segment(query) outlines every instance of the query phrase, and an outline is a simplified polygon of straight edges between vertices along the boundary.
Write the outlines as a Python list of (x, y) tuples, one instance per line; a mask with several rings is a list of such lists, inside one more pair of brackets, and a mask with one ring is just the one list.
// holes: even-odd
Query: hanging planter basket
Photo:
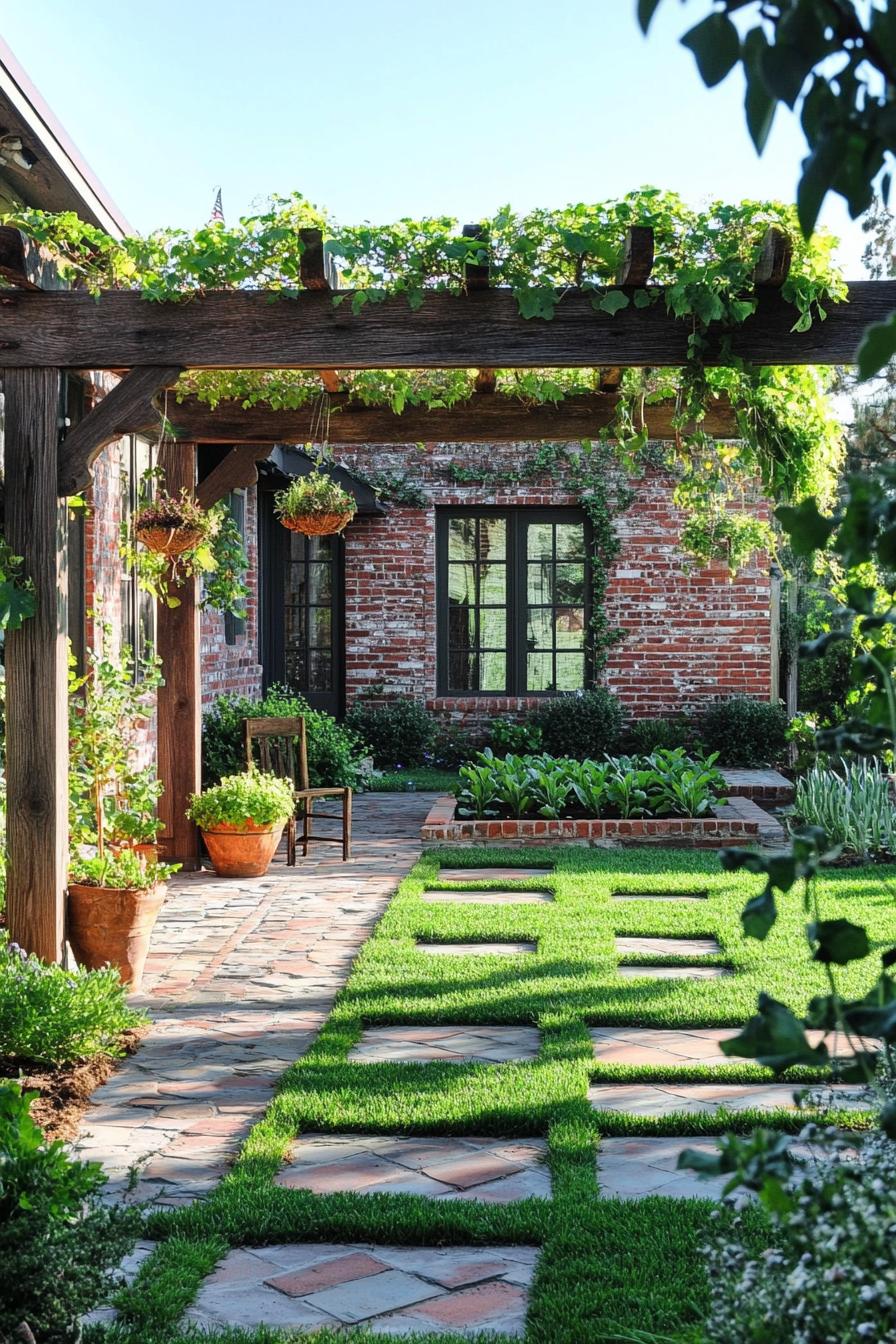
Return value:
[(357, 506), (354, 497), (329, 475), (316, 468), (309, 474), (295, 478), (275, 496), (275, 511), (282, 525), (288, 529), (310, 536), (332, 535), (340, 533), (356, 514)]
[(177, 556), (196, 547), (203, 538), (202, 529), (186, 526), (165, 527), (147, 524), (143, 526), (138, 524), (135, 529), (135, 534), (140, 543), (152, 552), (171, 557)]
[(282, 516), (280, 521), (286, 528), (309, 536), (322, 535), (331, 535), (341, 533), (354, 516), (354, 511), (336, 513), (299, 514), (291, 517)]

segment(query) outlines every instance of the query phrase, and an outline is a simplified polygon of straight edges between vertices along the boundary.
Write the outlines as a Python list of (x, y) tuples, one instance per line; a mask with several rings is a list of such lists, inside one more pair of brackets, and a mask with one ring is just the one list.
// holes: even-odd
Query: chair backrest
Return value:
[(290, 779), (298, 789), (309, 789), (306, 730), (304, 716), (290, 717), (268, 717), (248, 718), (244, 719), (244, 740), (248, 767), (258, 764), (262, 770)]

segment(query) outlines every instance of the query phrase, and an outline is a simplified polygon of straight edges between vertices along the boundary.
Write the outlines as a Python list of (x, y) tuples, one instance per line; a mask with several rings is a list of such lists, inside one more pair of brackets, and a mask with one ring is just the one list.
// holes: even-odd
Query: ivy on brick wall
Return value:
[(576, 494), (590, 525), (590, 555), (591, 589), (589, 633), (592, 674), (595, 681), (606, 664), (609, 652), (624, 636), (624, 630), (608, 621), (606, 599), (611, 568), (620, 551), (620, 542), (615, 527), (615, 518), (632, 504), (633, 494), (619, 472), (618, 459), (607, 443), (586, 440), (578, 444), (544, 442), (533, 455), (511, 468), (463, 467), (449, 462), (445, 473), (454, 484), (478, 485), (488, 488), (513, 486), (549, 477), (555, 485), (565, 486), (569, 493)]

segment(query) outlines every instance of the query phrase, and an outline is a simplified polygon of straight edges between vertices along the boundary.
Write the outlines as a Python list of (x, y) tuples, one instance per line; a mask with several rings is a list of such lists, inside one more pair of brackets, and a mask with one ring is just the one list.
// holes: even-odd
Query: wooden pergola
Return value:
[[(589, 296), (575, 290), (560, 296), (553, 321), (523, 320), (511, 293), (489, 287), (488, 266), (468, 266), (465, 294), (432, 293), (417, 311), (395, 297), (353, 313), (350, 301), (333, 305), (330, 273), (319, 233), (303, 231), (302, 292), (287, 298), (254, 291), (213, 292), (176, 302), (150, 303), (134, 292), (110, 291), (99, 297), (55, 288), (44, 258), (13, 230), (0, 230), (0, 272), (13, 287), (0, 291), (0, 369), (5, 399), (6, 538), (34, 586), (37, 612), (6, 639), (7, 905), (10, 937), (46, 960), (58, 960), (63, 952), (68, 853), (68, 772), (66, 498), (89, 485), (92, 464), (105, 445), (126, 433), (159, 429), (158, 397), (187, 369), (317, 369), (332, 401), (329, 440), (334, 444), (581, 439), (612, 424), (618, 400), (618, 372), (623, 366), (666, 367), (685, 364), (690, 325), (667, 314), (663, 301), (610, 314), (595, 311)], [(770, 229), (756, 274), (757, 311), (736, 330), (720, 333), (705, 362), (723, 364), (733, 356), (758, 364), (850, 364), (865, 327), (896, 310), (896, 282), (851, 283), (848, 298), (803, 334), (793, 332), (794, 311), (779, 294), (791, 261), (787, 236)], [(176, 435), (159, 452), (169, 489), (191, 488), (205, 507), (256, 478), (256, 463), (276, 444), (308, 440), (310, 413), (222, 405), (212, 410), (191, 397), (169, 408)], [(194, 583), (175, 610), (160, 606), (157, 645), (167, 681), (158, 701), (158, 772), (165, 785), (163, 818), (168, 856), (196, 863), (196, 833), (183, 816), (186, 797), (200, 784), (199, 614)], [(406, 410), (402, 415), (353, 403), (339, 387), (337, 370), (478, 368), (477, 390), (469, 401), (442, 411)], [(599, 392), (533, 408), (494, 391), (494, 368), (579, 368), (605, 369)], [(109, 370), (122, 379), (59, 444), (58, 387), (63, 370)], [(648, 285), (654, 253), (650, 229), (631, 229), (617, 283), (624, 292)], [(196, 483), (196, 450), (199, 443), (230, 444), (231, 450), (205, 479)], [(703, 426), (719, 438), (737, 433), (731, 407), (720, 401)], [(652, 437), (672, 437), (672, 406), (647, 407), (646, 424)]]

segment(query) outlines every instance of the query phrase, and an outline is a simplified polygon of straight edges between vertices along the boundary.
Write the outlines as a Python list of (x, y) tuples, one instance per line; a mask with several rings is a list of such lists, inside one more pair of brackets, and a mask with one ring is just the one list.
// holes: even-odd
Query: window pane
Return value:
[(550, 605), (553, 600), (553, 580), (554, 568), (550, 563), (535, 562), (528, 565), (527, 597), (530, 604), (539, 605)]
[(502, 649), (506, 647), (506, 609), (483, 609), (480, 613), (480, 642), (483, 648)]
[(505, 518), (484, 516), (479, 521), (479, 553), (477, 558), (484, 562), (504, 562), (506, 558), (506, 538), (507, 528)]
[(285, 654), (285, 670), (287, 682), (290, 686), (300, 689), (304, 689), (306, 684), (306, 664), (304, 651), (302, 647), (292, 649), (287, 647)]
[(585, 556), (584, 527), (583, 523), (561, 523), (556, 525), (556, 552), (558, 561), (569, 561), (584, 560)]
[(476, 559), (476, 519), (471, 517), (457, 518), (449, 518), (448, 527), (448, 555), (450, 561), (472, 561)]
[(557, 668), (557, 678), (556, 691), (571, 691), (584, 689), (584, 654), (558, 653), (556, 658)]
[(310, 631), (310, 642), (312, 646), (329, 649), (331, 642), (331, 609), (327, 607), (313, 607), (309, 609)]
[(448, 595), (451, 603), (465, 603), (471, 605), (475, 604), (476, 598), (476, 589), (475, 568), (472, 564), (460, 563), (453, 563), (449, 566), (448, 585)]
[(485, 652), (480, 655), (481, 669), (481, 690), (485, 691), (502, 692), (506, 690), (506, 656), (504, 652)]
[(553, 555), (553, 534), (554, 526), (550, 523), (532, 523), (527, 526), (527, 557), (530, 561), (543, 559), (547, 561), (552, 561)]
[(453, 605), (449, 610), (448, 623), (448, 629), (449, 647), (461, 649), (476, 647), (476, 622), (477, 614), (475, 608)]
[(285, 607), (284, 613), (285, 619), (285, 634), (287, 645), (305, 642), (305, 610), (303, 606), (290, 605)]
[(296, 563), (304, 563), (306, 559), (306, 539), (304, 535), (291, 530), (287, 532), (288, 544), (288, 549), (287, 560)]
[(551, 653), (528, 653), (527, 658), (527, 684), (526, 689), (533, 692), (553, 690), (552, 682), (553, 672)]
[(556, 601), (558, 605), (584, 605), (584, 566), (579, 564), (557, 564), (555, 584), (556, 592)]
[(458, 649), (449, 649), (449, 684), (452, 690), (459, 691), (478, 690), (478, 656), (473, 652), (468, 652)]
[(331, 595), (331, 568), (329, 563), (315, 563), (308, 566), (309, 576), (309, 601), (313, 603), (329, 602)]
[(331, 689), (332, 679), (332, 666), (330, 652), (322, 650), (312, 650), (310, 654), (310, 666), (309, 689), (313, 691), (327, 691)]
[(330, 535), (316, 535), (308, 538), (309, 559), (313, 560), (331, 563), (334, 538)]
[(480, 593), (479, 600), (484, 604), (503, 604), (506, 600), (506, 564), (485, 564), (480, 567)]
[(559, 607), (556, 612), (556, 638), (555, 642), (558, 649), (578, 649), (583, 647), (585, 627), (585, 612), (583, 607)]
[(530, 609), (528, 614), (527, 631), (527, 646), (529, 650), (542, 649), (550, 649), (553, 645), (553, 611), (549, 609)]

